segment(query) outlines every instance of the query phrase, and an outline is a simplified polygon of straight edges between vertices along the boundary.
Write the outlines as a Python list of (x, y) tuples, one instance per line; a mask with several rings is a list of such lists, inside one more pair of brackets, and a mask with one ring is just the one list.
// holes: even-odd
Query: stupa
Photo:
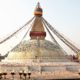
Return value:
[[(26, 72), (30, 72), (31, 74), (31, 79), (36, 80), (42, 80), (40, 79), (44, 80), (57, 79), (68, 79), (68, 78), (70, 79), (75, 78), (73, 79), (79, 78), (80, 80), (79, 70), (80, 72), (80, 64), (76, 62), (71, 61), (66, 55), (64, 51), (58, 44), (54, 42), (54, 43), (47, 40), (44, 38), (48, 35), (47, 34), (45, 31), (44, 26), (42, 20), (43, 11), (42, 8), (41, 8), (39, 3), (38, 3), (34, 12), (34, 14), (35, 18), (33, 23), (32, 26), (30, 33), (30, 35), (29, 33), (31, 39), (27, 41), (25, 40), (23, 41), (19, 44), (11, 51), (10, 51), (8, 55), (5, 59), (0, 62), (0, 68), (1, 72), (2, 72), (6, 71), (8, 75), (9, 73), (10, 75), (11, 71), (15, 71), (13, 72), (18, 75), (20, 71)], [(19, 80), (18, 77), (15, 77), (16, 80)], [(11, 77), (7, 77), (8, 79), (9, 80), (10, 78)]]

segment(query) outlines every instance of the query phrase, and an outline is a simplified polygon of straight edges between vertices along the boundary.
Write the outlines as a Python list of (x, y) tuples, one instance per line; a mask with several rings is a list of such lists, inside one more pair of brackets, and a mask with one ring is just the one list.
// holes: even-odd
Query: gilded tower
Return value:
[(41, 39), (45, 39), (46, 35), (46, 33), (43, 26), (42, 19), (43, 10), (42, 9), (40, 6), (40, 3), (38, 3), (34, 12), (35, 18), (34, 22), (32, 26), (32, 28), (30, 34), (31, 39), (37, 39), (37, 38), (41, 40)]

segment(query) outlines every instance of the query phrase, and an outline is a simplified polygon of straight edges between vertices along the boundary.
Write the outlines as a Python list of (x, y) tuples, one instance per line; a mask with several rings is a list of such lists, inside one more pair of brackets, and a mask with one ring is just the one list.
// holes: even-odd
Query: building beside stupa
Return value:
[[(76, 62), (71, 61), (71, 59), (69, 59), (66, 55), (64, 51), (59, 45), (57, 42), (51, 42), (45, 39), (45, 38), (47, 35), (46, 31), (45, 30), (42, 18), (43, 12), (42, 8), (41, 8), (39, 3), (38, 3), (34, 12), (35, 19), (34, 19), (31, 30), (29, 34), (30, 36), (30, 40), (26, 41), (26, 40), (23, 41), (19, 44), (12, 50), (11, 50), (6, 58), (0, 62), (0, 69), (1, 73), (7, 73), (7, 79), (9, 80), (11, 79), (9, 75), (10, 75), (13, 70), (13, 73), (15, 73), (15, 77), (16, 76), (14, 80), (19, 80), (19, 76), (18, 78), (20, 72), (27, 74), (28, 72), (32, 74), (30, 76), (32, 80), (42, 80), (59, 79), (70, 79), (68, 80), (73, 79), (80, 79), (79, 70), (80, 72), (80, 64)], [(25, 77), (21, 77), (23, 78)], [(22, 80), (24, 79), (20, 79)], [(27, 80), (26, 78), (25, 80)]]

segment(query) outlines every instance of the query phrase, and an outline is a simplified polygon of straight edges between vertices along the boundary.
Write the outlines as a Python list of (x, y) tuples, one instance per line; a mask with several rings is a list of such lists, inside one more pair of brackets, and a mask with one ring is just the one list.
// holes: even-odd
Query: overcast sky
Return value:
[[(42, 7), (44, 12), (43, 17), (54, 27), (60, 32), (64, 34), (67, 38), (74, 42), (77, 46), (78, 48), (80, 44), (80, 0), (0, 0), (0, 40), (1, 40), (12, 33), (13, 32), (23, 25), (34, 16), (33, 13), (35, 7), (38, 1), (40, 2), (41, 6)], [(11, 41), (8, 45), (6, 42), (5, 46), (2, 44), (0, 44), (0, 50), (1, 48), (0, 52), (3, 54), (7, 52), (5, 51), (9, 51), (9, 49), (13, 46), (10, 46), (12, 45)], [(11, 43), (11, 45), (10, 44)]]

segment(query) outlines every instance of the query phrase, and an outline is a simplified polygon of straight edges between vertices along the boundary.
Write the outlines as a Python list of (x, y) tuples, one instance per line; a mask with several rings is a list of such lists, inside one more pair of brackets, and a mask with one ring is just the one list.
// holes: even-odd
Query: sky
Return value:
[[(35, 7), (38, 1), (39, 3), (40, 1), (41, 6), (43, 9), (43, 14), (44, 12), (43, 16), (51, 25), (61, 33), (65, 35), (66, 38), (72, 42), (79, 48), (80, 48), (80, 0), (0, 0), (0, 40), (4, 39), (6, 37), (15, 31), (15, 30), (20, 29), (18, 28), (22, 26), (35, 15), (33, 15), (33, 14)], [(9, 42), (4, 43), (6, 44), (0, 44), (0, 53), (3, 54), (4, 54), (12, 48), (13, 48), (14, 44), (11, 43), (14, 43), (14, 39), (13, 39)], [(17, 40), (17, 44), (19, 41), (20, 40)], [(20, 34), (19, 37), (21, 37)]]

